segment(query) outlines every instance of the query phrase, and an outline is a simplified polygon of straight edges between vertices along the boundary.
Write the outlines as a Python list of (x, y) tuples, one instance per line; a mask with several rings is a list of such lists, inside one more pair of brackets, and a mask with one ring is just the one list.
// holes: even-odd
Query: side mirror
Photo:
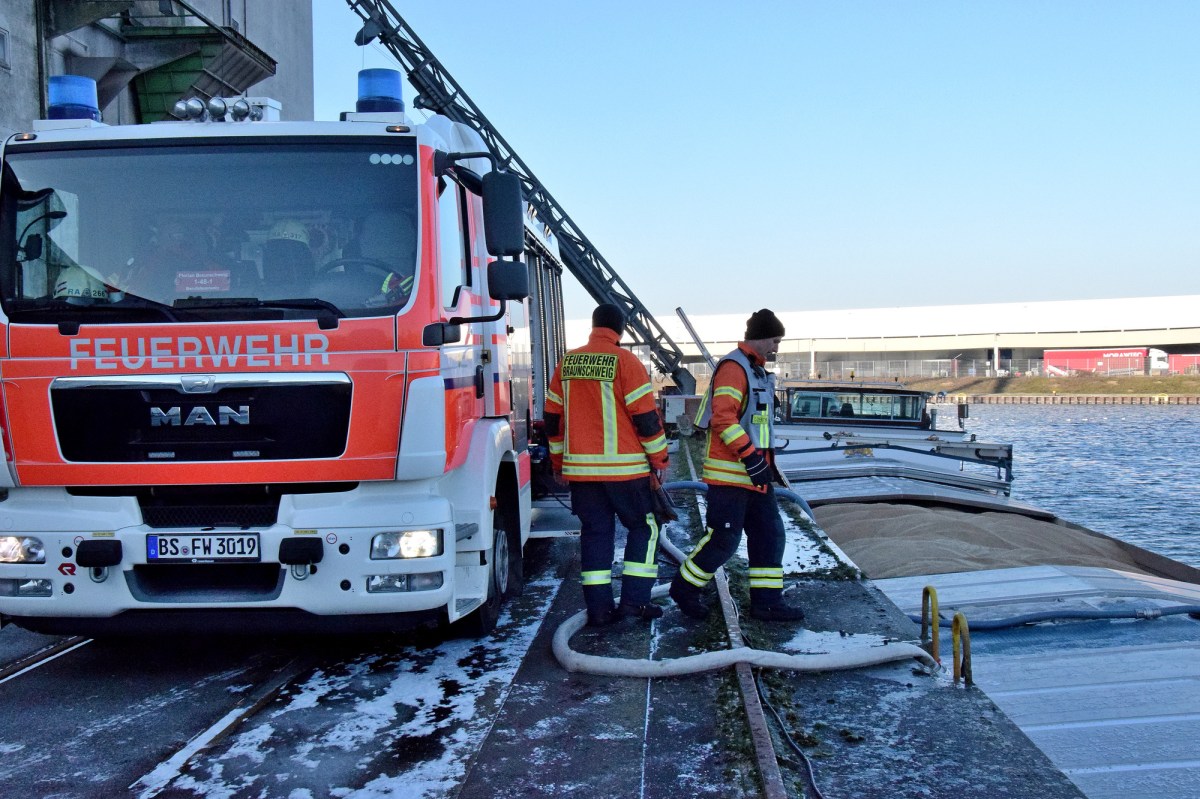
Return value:
[(488, 265), (488, 286), (490, 298), (497, 300), (522, 300), (529, 296), (529, 278), (527, 265), (519, 261), (495, 260)]
[(482, 192), (486, 246), (490, 254), (499, 257), (513, 257), (522, 254), (524, 247), (523, 201), (521, 180), (515, 173), (493, 170), (482, 177)]
[(441, 322), (427, 324), (422, 330), (422, 345), (428, 347), (435, 347), (450, 343), (458, 343), (461, 339), (461, 325)]

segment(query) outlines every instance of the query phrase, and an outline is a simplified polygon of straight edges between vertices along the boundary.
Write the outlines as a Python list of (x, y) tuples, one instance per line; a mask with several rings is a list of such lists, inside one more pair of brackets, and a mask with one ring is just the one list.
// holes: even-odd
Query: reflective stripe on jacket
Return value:
[(667, 442), (654, 400), (648, 372), (636, 356), (619, 346), (619, 334), (606, 328), (593, 328), (586, 346), (568, 352), (556, 369), (548, 390), (545, 411), (550, 453), (553, 464), (568, 481), (615, 481), (636, 479), (649, 475), (651, 467), (661, 469), (667, 466)]
[(708, 431), (702, 479), (705, 483), (732, 485), (765, 492), (765, 486), (754, 487), (741, 460), (758, 449), (768, 459), (772, 458), (775, 376), (763, 368), (764, 363), (756, 354), (740, 346), (719, 362), (696, 419), (696, 425)]

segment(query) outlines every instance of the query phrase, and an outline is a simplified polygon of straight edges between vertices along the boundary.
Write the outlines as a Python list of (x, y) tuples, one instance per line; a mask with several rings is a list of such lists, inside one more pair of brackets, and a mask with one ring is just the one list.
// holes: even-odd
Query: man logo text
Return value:
[(242, 405), (235, 409), (228, 406), (219, 406), (216, 411), (216, 416), (207, 408), (203, 406), (192, 407), (185, 416), (181, 407), (160, 408), (154, 407), (150, 408), (150, 417), (151, 427), (168, 426), (223, 426), (235, 424), (246, 425), (250, 423), (249, 406)]

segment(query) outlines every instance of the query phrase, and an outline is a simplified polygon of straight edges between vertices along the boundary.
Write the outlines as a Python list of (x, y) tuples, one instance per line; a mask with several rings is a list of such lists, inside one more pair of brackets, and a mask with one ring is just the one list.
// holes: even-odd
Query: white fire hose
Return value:
[[(648, 678), (678, 676), (719, 669), (739, 663), (747, 663), (754, 666), (809, 672), (846, 670), (915, 658), (931, 668), (937, 665), (932, 657), (917, 645), (900, 642), (866, 646), (832, 653), (806, 654), (790, 654), (756, 649), (744, 646), (663, 660), (634, 659), (582, 654), (570, 648), (570, 638), (587, 623), (587, 611), (580, 611), (560, 624), (555, 633), (552, 644), (554, 655), (565, 670), (606, 676)], [(665, 530), (660, 540), (662, 546), (677, 562), (682, 563), (686, 556), (666, 537)], [(651, 598), (665, 596), (670, 585), (664, 584), (654, 587)]]

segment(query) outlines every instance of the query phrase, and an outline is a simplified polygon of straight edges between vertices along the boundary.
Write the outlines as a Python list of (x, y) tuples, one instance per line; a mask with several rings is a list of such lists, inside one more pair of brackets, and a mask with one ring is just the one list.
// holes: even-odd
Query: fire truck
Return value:
[[(272, 102), (245, 98), (181, 103), (178, 122), (107, 127), (62, 85), (51, 117), (3, 144), (0, 195), (0, 365), (4, 467), (0, 473), (0, 614), (26, 628), (54, 632), (214, 626), (323, 629), (457, 622), (482, 633), (494, 625), (502, 598), (521, 589), (523, 547), (530, 534), (531, 316), (539, 320), (538, 361), (555, 361), (563, 336), (542, 321), (562, 318), (553, 266), (529, 230), (518, 177), (496, 169), (479, 134), (442, 116), (414, 125), (403, 112), (398, 72), (361, 76), (358, 109), (337, 122), (278, 122)], [(536, 267), (540, 307), (529, 306), (529, 265)]]

